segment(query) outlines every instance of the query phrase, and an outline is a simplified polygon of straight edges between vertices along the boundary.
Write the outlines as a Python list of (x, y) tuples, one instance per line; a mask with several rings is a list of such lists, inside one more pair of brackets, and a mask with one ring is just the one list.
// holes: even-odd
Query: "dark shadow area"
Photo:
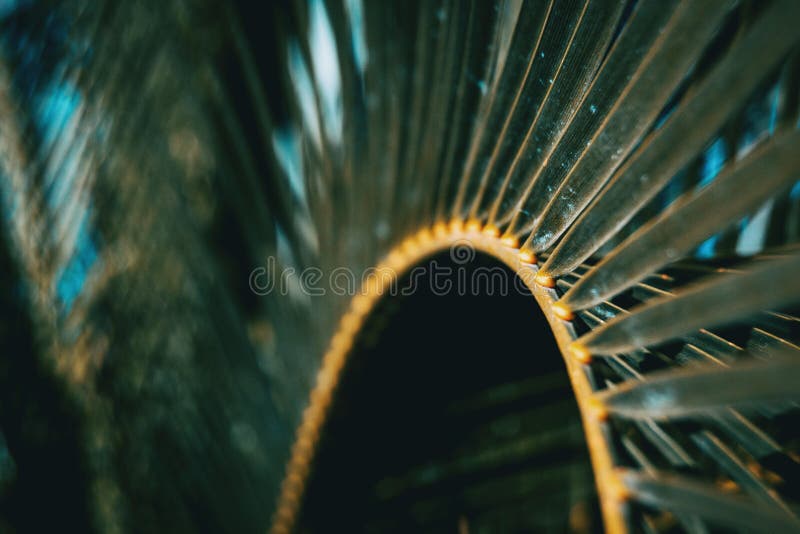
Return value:
[[(420, 279), (414, 295), (387, 297), (380, 303), (361, 333), (339, 387), (311, 475), (299, 522), (301, 532), (587, 532), (601, 530), (593, 479), (578, 412), (559, 351), (545, 319), (532, 296), (514, 290), (513, 273), (490, 258), (480, 256), (466, 266), (453, 265), (446, 254), (434, 259), (440, 267), (454, 268), (450, 279), (455, 290), (460, 275), (474, 280), (476, 268), (493, 270), (495, 294), (488, 294), (484, 283), (480, 295), (433, 294), (428, 279)], [(507, 295), (497, 294), (502, 277), (510, 288)]]
[(80, 447), (84, 432), (78, 408), (49, 366), (38, 357), (41, 350), (34, 333), (35, 325), (28, 314), (29, 294), (12, 259), (5, 235), (0, 231), (0, 308), (4, 313), (0, 325), (0, 345), (4, 353), (0, 360), (0, 533), (52, 531), (66, 527), (73, 532), (90, 532), (89, 499), (90, 490), (87, 480), (87, 460)]

